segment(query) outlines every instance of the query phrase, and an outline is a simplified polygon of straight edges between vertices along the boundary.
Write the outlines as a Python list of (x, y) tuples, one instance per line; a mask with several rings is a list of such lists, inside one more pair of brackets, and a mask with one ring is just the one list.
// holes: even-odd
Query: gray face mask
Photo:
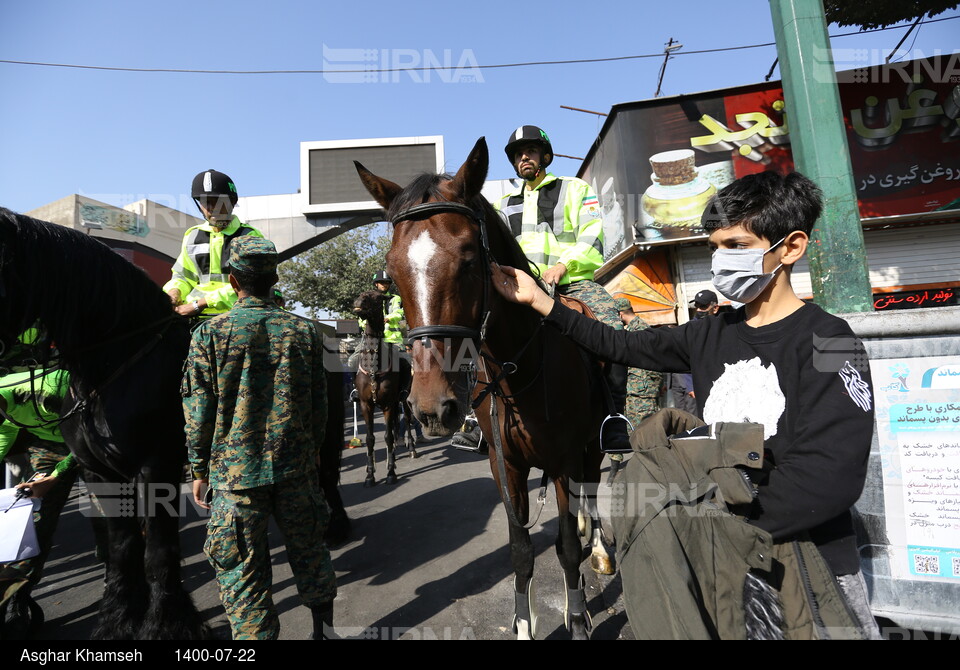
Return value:
[(762, 293), (773, 279), (777, 271), (782, 267), (782, 263), (769, 273), (763, 273), (763, 257), (784, 241), (784, 237), (766, 249), (717, 249), (712, 256), (713, 285), (720, 294), (732, 301), (743, 304), (749, 303)]

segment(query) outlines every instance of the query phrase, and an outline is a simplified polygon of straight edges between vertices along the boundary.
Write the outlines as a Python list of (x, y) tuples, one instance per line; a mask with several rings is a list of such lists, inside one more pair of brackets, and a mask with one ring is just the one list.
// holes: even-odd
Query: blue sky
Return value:
[[(558, 153), (583, 156), (599, 131), (603, 118), (564, 109), (560, 105), (605, 112), (614, 104), (653, 97), (662, 58), (475, 70), (471, 66), (658, 54), (671, 36), (684, 46), (668, 65), (662, 93), (672, 95), (761, 82), (777, 56), (773, 46), (701, 55), (681, 52), (774, 42), (768, 2), (575, 2), (527, 3), (492, 1), (483, 3), (415, 2), (181, 1), (159, 3), (89, 1), (8, 1), (0, 3), (0, 59), (117, 67), (228, 70), (324, 69), (324, 46), (328, 68), (356, 68), (369, 59), (390, 67), (438, 62), (464, 66), (462, 72), (377, 73), (367, 83), (343, 83), (360, 75), (288, 74), (227, 75), (103, 71), (0, 63), (0, 205), (22, 212), (77, 192), (118, 205), (153, 196), (186, 203), (192, 175), (211, 166), (232, 175), (242, 195), (292, 193), (299, 187), (299, 142), (304, 141), (443, 134), (448, 169), (456, 170), (479, 135), (487, 136), (492, 155), (490, 179), (514, 176), (501, 150), (513, 128), (529, 122), (546, 128)], [(960, 50), (960, 20), (925, 25), (907, 39), (898, 59)], [(861, 50), (851, 67), (881, 62), (907, 30), (903, 29), (833, 39), (834, 49)], [(553, 171), (574, 174), (579, 162), (558, 158)], [(855, 32), (855, 28), (830, 27), (831, 34)], [(937, 18), (960, 15), (955, 9)]]

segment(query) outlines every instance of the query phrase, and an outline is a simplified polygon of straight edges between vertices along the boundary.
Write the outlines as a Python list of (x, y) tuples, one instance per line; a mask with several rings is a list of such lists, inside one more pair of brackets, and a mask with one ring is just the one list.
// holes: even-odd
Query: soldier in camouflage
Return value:
[[(663, 373), (636, 368), (628, 368), (626, 412), (626, 416), (636, 428), (642, 420), (659, 410), (659, 398), (663, 381)], [(626, 331), (636, 331), (649, 328), (643, 319), (637, 317), (628, 299), (620, 298), (615, 301)]]
[[(659, 404), (660, 391), (663, 384), (663, 376), (660, 372), (628, 367), (627, 374), (625, 414), (635, 429), (641, 421), (660, 409)], [(646, 329), (648, 326), (644, 320), (637, 317), (630, 302), (626, 297), (616, 298), (615, 303), (625, 330), (634, 331)], [(622, 454), (611, 454), (611, 469), (608, 482), (613, 480), (622, 463)]]
[[(230, 281), (240, 298), (230, 312), (205, 322), (195, 330), (185, 368), (182, 390), (194, 496), (198, 504), (211, 510), (204, 550), (213, 566), (234, 639), (277, 639), (280, 624), (271, 593), (272, 573), (267, 535), (268, 520), (272, 516), (283, 534), (294, 578), (303, 603), (312, 611), (315, 640), (332, 634), (335, 573), (323, 538), (330, 512), (317, 483), (317, 459), (325, 428), (327, 405), (322, 339), (312, 322), (281, 310), (274, 302), (271, 288), (276, 282), (277, 253), (272, 241), (250, 235), (233, 241)], [(212, 491), (212, 501), (206, 501), (206, 491)]]

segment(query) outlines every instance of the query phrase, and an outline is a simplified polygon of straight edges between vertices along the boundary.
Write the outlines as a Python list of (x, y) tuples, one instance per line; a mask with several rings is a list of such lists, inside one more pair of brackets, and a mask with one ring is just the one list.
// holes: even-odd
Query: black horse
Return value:
[[(63, 437), (83, 468), (88, 487), (99, 493), (107, 516), (109, 544), (105, 589), (94, 639), (197, 639), (205, 635), (204, 622), (181, 584), (178, 511), (169, 501), (177, 501), (186, 455), (180, 389), (182, 366), (189, 343), (189, 323), (172, 311), (169, 299), (145, 274), (103, 244), (78, 232), (0, 209), (0, 365), (14, 365), (32, 357), (41, 367), (50, 365), (54, 342), (59, 356), (57, 363), (71, 372), (71, 388), (64, 404)], [(36, 326), (41, 337), (25, 350), (17, 341), (19, 334)]]
[[(180, 384), (190, 338), (189, 322), (172, 311), (169, 298), (141, 271), (100, 242), (79, 232), (0, 209), (0, 369), (34, 362), (41, 367), (57, 364), (71, 372), (71, 388), (63, 407), (61, 433), (83, 469), (88, 488), (98, 493), (107, 520), (109, 541), (105, 589), (94, 639), (197, 639), (206, 636), (207, 628), (181, 583), (178, 502), (186, 455)], [(327, 432), (332, 436), (321, 448), (321, 480), (334, 511), (332, 518), (347, 521), (336, 486), (342, 440), (342, 399), (333, 406)], [(30, 345), (19, 342), (20, 334), (35, 327), (40, 337)], [(343, 385), (337, 373), (330, 375), (333, 392)], [(57, 360), (50, 360), (56, 344)]]

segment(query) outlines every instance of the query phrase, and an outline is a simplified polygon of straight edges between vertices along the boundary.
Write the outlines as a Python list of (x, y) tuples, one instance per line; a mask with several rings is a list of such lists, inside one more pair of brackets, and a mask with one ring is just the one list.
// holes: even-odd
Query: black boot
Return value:
[(623, 416), (626, 404), (626, 392), (627, 370), (625, 366), (617, 364), (608, 364), (605, 369), (605, 379), (612, 403), (613, 411), (603, 427), (601, 434), (601, 448), (606, 453), (628, 453), (633, 450), (629, 442), (629, 425)]
[(460, 431), (455, 434), (451, 440), (451, 446), (459, 449), (476, 453), (480, 452), (481, 431), (475, 418), (472, 415), (467, 417)]
[(333, 627), (333, 601), (310, 608), (313, 622), (313, 631), (309, 639), (316, 640), (338, 639)]

